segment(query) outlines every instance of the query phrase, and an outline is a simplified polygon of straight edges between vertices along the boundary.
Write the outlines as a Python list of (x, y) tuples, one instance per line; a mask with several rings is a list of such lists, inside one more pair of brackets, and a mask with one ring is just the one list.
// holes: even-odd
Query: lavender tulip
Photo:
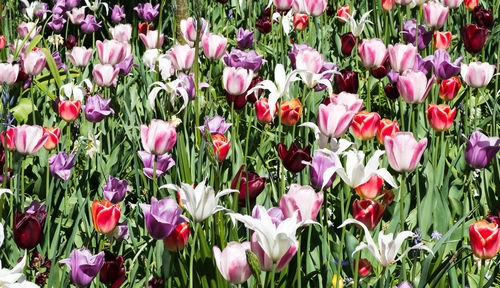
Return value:
[(102, 251), (96, 255), (92, 255), (90, 251), (84, 247), (80, 249), (76, 249), (71, 252), (70, 257), (59, 261), (59, 263), (67, 265), (71, 270), (71, 277), (73, 284), (79, 287), (83, 287), (89, 285), (92, 281), (97, 275), (101, 269), (104, 263), (104, 251)]
[(105, 235), (111, 240), (121, 240), (126, 238), (130, 235), (128, 229), (127, 220), (126, 220), (121, 223), (117, 224), (114, 230), (110, 233), (109, 233)]
[(249, 70), (253, 70), (253, 72), (257, 72), (260, 68), (263, 62), (263, 55), (259, 55), (253, 50), (247, 52), (236, 49), (232, 49), (231, 52), (222, 58), (224, 62), (227, 66), (236, 68), (241, 67)]
[[(323, 74), (321, 73), (328, 71), (333, 70), (337, 71), (339, 69), (338, 68), (334, 63), (325, 61), (322, 67), (319, 72), (319, 74)], [(314, 87), (314, 90), (317, 92), (325, 90), (327, 87), (328, 86), (321, 84), (319, 84)], [(323, 75), (322, 79), (326, 79), (330, 81), (331, 83), (331, 80), (333, 73), (327, 73)]]
[(65, 7), (68, 9), (72, 9), (78, 6), (79, 5), (81, 0), (65, 0)]
[(134, 9), (137, 13), (139, 17), (143, 20), (147, 22), (150, 22), (155, 20), (159, 13), (159, 7), (160, 5), (158, 4), (154, 6), (147, 2), (148, 3), (139, 3)]
[(116, 65), (114, 66), (119, 69), (119, 71), (118, 75), (125, 76), (129, 74), (132, 67), (132, 66), (136, 66), (137, 68), (137, 65), (133, 64), (134, 56), (135, 55), (129, 55), (122, 61)]
[(151, 205), (145, 204), (139, 204), (144, 214), (147, 229), (150, 235), (155, 239), (160, 240), (168, 237), (177, 226), (178, 225), (184, 222), (189, 222), (188, 218), (182, 215), (182, 209), (173, 198), (167, 196), (163, 199), (159, 201), (154, 197), (152, 196)]
[(125, 13), (124, 12), (124, 7), (123, 5), (119, 6), (120, 5), (115, 5), (112, 10), (111, 19), (114, 22), (119, 22), (126, 17)]
[(211, 118), (207, 117), (205, 117), (205, 122), (204, 126), (201, 126), (197, 127), (202, 133), (204, 137), (204, 132), (206, 126), (212, 135), (219, 134), (225, 134), (227, 130), (231, 127), (232, 123), (226, 123), (225, 118), (218, 115), (215, 116)]
[(85, 114), (86, 119), (91, 122), (96, 123), (101, 121), (105, 118), (111, 114), (114, 114), (114, 110), (110, 108), (111, 98), (107, 99), (102, 98), (99, 94), (96, 94), (87, 98), (86, 103), (83, 109)]
[(430, 55), (424, 58), (419, 54), (417, 53), (415, 57), (415, 61), (413, 67), (414, 70), (418, 70), (422, 72), (426, 75), (432, 70), (433, 66), (433, 62), (434, 56), (432, 55)]
[[(183, 87), (186, 91), (188, 95), (189, 100), (194, 100), (195, 98), (195, 88), (194, 77), (194, 73), (186, 74), (182, 72), (178, 75), (177, 79), (181, 80), (182, 82), (183, 83), (179, 83), (178, 87)], [(199, 88), (201, 87), (199, 84)]]
[[(139, 156), (144, 164), (143, 172), (148, 179), (152, 179), (154, 174), (154, 154), (149, 153), (145, 151), (138, 151)], [(171, 155), (166, 154), (159, 156), (158, 155), (157, 159), (156, 176), (157, 178), (161, 177), (165, 172), (175, 165), (175, 161), (173, 159)]]
[(494, 158), (496, 154), (500, 149), (500, 137), (489, 137), (485, 135), (478, 130), (475, 130), (471, 135), (468, 140), (464, 134), (463, 136), (467, 142), (465, 150), (465, 157), (466, 163), (470, 166), (475, 169), (481, 169), (488, 165), (490, 161)]
[(62, 59), (59, 53), (59, 51), (56, 51), (52, 53), (52, 56), (56, 65), (57, 69), (59, 70), (63, 69), (65, 72), (67, 69), (67, 65), (63, 63)]
[(324, 176), (325, 171), (330, 168), (335, 166), (335, 158), (331, 155), (330, 155), (318, 150), (316, 150), (313, 155), (311, 164), (309, 165), (310, 177), (311, 184), (316, 188), (322, 190), (327, 188), (331, 186), (336, 176), (335, 174), (327, 181), (325, 185)]
[(125, 197), (125, 195), (127, 191), (131, 191), (131, 187), (128, 185), (128, 181), (126, 180), (121, 180), (109, 175), (106, 184), (102, 187), (103, 191), (104, 198), (114, 204), (121, 202)]
[(66, 5), (65, 0), (56, 0), (52, 9), (53, 16), (59, 16), (65, 13), (66, 11)]
[(60, 152), (57, 154), (55, 154), (49, 157), (48, 161), (49, 165), (49, 170), (51, 174), (60, 178), (64, 180), (68, 180), (71, 174), (71, 170), (75, 165), (74, 160), (75, 154), (68, 155), (66, 152)]
[(54, 32), (59, 32), (63, 29), (66, 22), (66, 19), (61, 15), (54, 14), (52, 17), (51, 21), (47, 24)]
[(453, 62), (451, 62), (451, 58), (447, 51), (443, 49), (438, 49), (434, 54), (433, 64), (434, 68), (434, 72), (437, 77), (442, 80), (446, 80), (459, 73), (461, 70), (460, 62), (465, 58), (462, 56), (458, 58)]
[(84, 33), (89, 34), (94, 32), (100, 29), (101, 27), (102, 21), (97, 22), (94, 16), (89, 14), (90, 15), (86, 15), (86, 17), (81, 23), (81, 28)]
[[(416, 20), (410, 19), (404, 22), (403, 21), (403, 26), (401, 30), (401, 34), (403, 35), (403, 39), (406, 43), (410, 43), (415, 45), (416, 35)], [(421, 50), (425, 49), (432, 39), (433, 35), (433, 31), (427, 31), (424, 25), (418, 25), (418, 49)]]
[(255, 40), (253, 38), (254, 32), (250, 30), (244, 29), (240, 27), (238, 31), (237, 38), (237, 48), (241, 50), (245, 50), (250, 48)]

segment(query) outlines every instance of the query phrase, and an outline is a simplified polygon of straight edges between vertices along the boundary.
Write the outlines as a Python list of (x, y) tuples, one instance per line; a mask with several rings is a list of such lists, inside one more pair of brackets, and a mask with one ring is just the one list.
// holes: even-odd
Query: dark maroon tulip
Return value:
[[(257, 93), (257, 97), (255, 93), (253, 93), (247, 96), (247, 101), (251, 103), (254, 103), (258, 100), (256, 99), (260, 99), (263, 93), (263, 91), (261, 88)], [(257, 85), (259, 83), (263, 81), (262, 77), (260, 75), (256, 75), (252, 80), (247, 91), (251, 89)]]
[(346, 69), (339, 70), (340, 74), (335, 74), (334, 79), (335, 85), (338, 91), (338, 93), (342, 92), (346, 92), (350, 93), (357, 94), (358, 88), (359, 86), (358, 73), (354, 71), (350, 71)]
[(65, 45), (68, 50), (70, 50), (77, 46), (78, 42), (78, 37), (75, 36), (71, 34), (69, 34), (65, 40)]
[(271, 32), (272, 29), (270, 17), (259, 17), (255, 25), (256, 29), (260, 31), (262, 34), (266, 34), (270, 32)]
[(336, 13), (336, 9), (331, 5), (328, 5), (327, 9), (326, 10), (327, 16), (332, 16)]
[(492, 9), (486, 9), (482, 7), (478, 6), (476, 6), (473, 11), (473, 18), (475, 22), (476, 22), (478, 26), (486, 28), (491, 28), (493, 25), (494, 19)]
[(306, 146), (303, 150), (299, 148), (293, 141), (290, 147), (287, 151), (285, 144), (279, 143), (277, 148), (278, 152), (278, 156), (279, 156), (285, 168), (289, 171), (293, 173), (299, 173), (305, 168), (306, 164), (301, 163), (304, 162), (310, 162), (312, 159), (310, 155), (310, 146)]
[(388, 98), (392, 100), (394, 100), (398, 98), (399, 96), (399, 92), (396, 86), (396, 85), (391, 84), (387, 84), (384, 88), (385, 93)]
[(263, 191), (265, 187), (266, 179), (260, 177), (257, 173), (250, 171), (244, 171), (244, 163), (240, 168), (235, 176), (232, 181), (231, 185), (231, 189), (237, 189), (238, 183), (238, 179), (240, 184), (238, 197), (240, 206), (245, 206), (247, 186), (248, 182), (249, 199), (251, 204), (255, 204), (255, 200), (258, 195)]
[(341, 36), (341, 48), (342, 54), (346, 57), (350, 56), (353, 49), (356, 43), (356, 37), (350, 32), (346, 33)]
[(100, 271), (100, 281), (105, 284), (111, 285), (110, 288), (119, 288), (125, 280), (125, 268), (123, 264), (125, 259), (121, 256), (116, 256), (112, 253), (106, 250), (105, 251), (104, 263)]
[(41, 240), (43, 232), (44, 225), (46, 218), (45, 204), (41, 205), (36, 200), (31, 203), (30, 207), (26, 207), (24, 213), (16, 212), (14, 219), (14, 240), (17, 245), (20, 249), (25, 249), (29, 250), (37, 246)]
[(387, 57), (387, 58), (383, 65), (377, 68), (371, 70), (371, 75), (377, 79), (381, 79), (385, 77), (388, 73), (390, 70), (390, 66), (389, 57)]
[(242, 93), (244, 94), (233, 96), (235, 95), (231, 95), (228, 93), (226, 93), (226, 99), (228, 103), (228, 104), (230, 108), (233, 104), (233, 100), (234, 102), (234, 110), (239, 110), (243, 109), (247, 102), (246, 95), (246, 93)]
[(462, 28), (461, 32), (465, 47), (466, 51), (472, 54), (475, 54), (481, 51), (488, 37), (488, 31), (486, 28), (480, 27), (474, 24), (468, 24)]

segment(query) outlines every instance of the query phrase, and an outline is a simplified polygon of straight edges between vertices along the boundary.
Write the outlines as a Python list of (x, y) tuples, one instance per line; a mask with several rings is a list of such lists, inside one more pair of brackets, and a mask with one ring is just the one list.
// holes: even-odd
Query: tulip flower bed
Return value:
[(384, 287), (413, 288), (458, 287), (500, 287), (500, 207), (499, 68), (500, 0), (339, 0), (250, 0), (246, 1), (158, 0), (141, 3), (94, 0), (8, 0), (0, 3), (0, 116), (2, 120), (0, 158), (0, 287)]

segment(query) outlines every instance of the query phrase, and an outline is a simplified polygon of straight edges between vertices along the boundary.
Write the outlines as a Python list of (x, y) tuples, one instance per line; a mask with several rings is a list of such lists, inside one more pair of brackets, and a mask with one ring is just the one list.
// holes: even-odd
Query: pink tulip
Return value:
[(328, 105), (320, 104), (318, 114), (317, 123), (321, 133), (329, 137), (336, 138), (340, 137), (346, 133), (350, 126), (353, 119), (355, 112), (348, 110), (347, 106), (340, 104), (329, 103)]
[(71, 53), (67, 52), (66, 55), (74, 66), (79, 67), (86, 67), (89, 63), (93, 53), (92, 49), (88, 49), (85, 47), (74, 47), (71, 52)]
[(354, 135), (357, 139), (362, 141), (369, 140), (375, 137), (377, 132), (381, 117), (378, 113), (374, 112), (361, 111), (354, 116), (351, 126), (352, 131)]
[(11, 85), (15, 83), (17, 79), (19, 72), (19, 65), (17, 64), (4, 63), (0, 63), (0, 83), (4, 83), (4, 81), (7, 85)]
[(122, 42), (128, 42), (131, 38), (132, 30), (132, 26), (129, 24), (119, 24), (114, 27), (108, 29), (111, 34), (113, 39)]
[(358, 49), (362, 62), (363, 66), (367, 69), (377, 68), (383, 65), (387, 57), (387, 50), (383, 41), (377, 38), (371, 39), (363, 39), (362, 43), (359, 45)]
[(298, 211), (298, 221), (314, 220), (316, 218), (322, 203), (323, 203), (323, 196), (322, 192), (316, 193), (312, 187), (307, 185), (303, 186), (293, 183), (295, 184), (291, 184), (289, 191), (283, 195), (280, 201), (280, 208), (286, 218), (291, 217), (295, 211)]
[(445, 23), (448, 17), (449, 8), (444, 6), (440, 3), (436, 2), (423, 3), (423, 12), (424, 20), (427, 26), (437, 29), (441, 28)]
[(418, 164), (427, 144), (427, 138), (423, 138), (418, 143), (411, 132), (396, 132), (393, 137), (387, 136), (385, 137), (384, 144), (388, 162), (393, 169), (398, 172), (410, 172), (414, 170)]
[(227, 39), (221, 34), (217, 34), (207, 33), (202, 40), (202, 44), (204, 52), (206, 57), (210, 59), (219, 59), (226, 53)]
[(320, 16), (325, 10), (328, 4), (327, 0), (304, 0), (307, 11), (307, 14), (313, 16)]
[(234, 96), (240, 95), (247, 91), (248, 88), (252, 81), (253, 77), (253, 70), (249, 70), (239, 67), (237, 68), (226, 66), (223, 71), (223, 81), (224, 87), (227, 93)]
[(461, 75), (463, 80), (470, 86), (476, 88), (480, 88), (488, 85), (492, 78), (495, 71), (495, 66), (488, 63), (478, 62), (473, 62), (469, 64), (461, 64)]
[[(189, 17), (189, 18), (181, 20), (180, 24), (180, 28), (181, 34), (187, 44), (191, 47), (193, 47), (196, 40), (196, 32), (197, 30), (195, 21), (197, 20), (192, 17)], [(202, 28), (201, 26), (200, 36), (200, 40), (204, 37), (207, 32), (208, 34), (208, 29), (209, 23), (205, 19), (201, 18)]]
[[(261, 265), (261, 269), (268, 272), (272, 271), (273, 267), (273, 262), (271, 258), (267, 255), (258, 242), (256, 233), (253, 233), (251, 237), (251, 250), (258, 258)], [(278, 272), (285, 268), (291, 260), (295, 255), (297, 251), (298, 242), (292, 244), (286, 253), (277, 261), (276, 266), (276, 272)]]
[(116, 86), (116, 78), (119, 72), (119, 68), (113, 68), (113, 66), (109, 64), (96, 64), (93, 69), (92, 74), (94, 81), (98, 86), (105, 87), (110, 87), (111, 85)]
[(59, 111), (59, 113), (62, 119), (67, 122), (72, 122), (78, 118), (81, 107), (81, 101), (79, 100), (60, 100), (58, 105)]
[(46, 65), (46, 57), (43, 51), (38, 50), (36, 51), (31, 51), (23, 57), (22, 61), (24, 73), (31, 75), (36, 75), (40, 74)]
[(119, 63), (124, 60), (126, 56), (127, 48), (126, 43), (123, 43), (116, 40), (105, 40), (102, 42), (98, 40), (96, 43), (96, 47), (101, 64), (106, 64), (115, 65)]
[(292, 7), (293, 1), (294, 0), (273, 0), (273, 3), (278, 10), (288, 10)]
[(85, 18), (85, 7), (78, 8), (74, 7), (76, 8), (72, 8), (71, 12), (67, 11), (66, 10), (66, 14), (71, 22), (72, 23), (76, 25), (80, 25)]
[(176, 70), (186, 70), (190, 69), (194, 62), (195, 54), (195, 49), (186, 44), (187, 45), (182, 45), (176, 44), (172, 49), (172, 50), (166, 52), (166, 55), (169, 55), (169, 57)]
[(154, 49), (161, 48), (164, 42), (164, 35), (160, 33), (159, 42), (158, 44), (158, 30), (148, 30), (147, 34), (140, 33), (139, 36), (141, 40), (144, 44), (146, 47), (146, 49)]
[(213, 253), (217, 267), (219, 271), (225, 280), (230, 282), (234, 284), (240, 284), (245, 282), (252, 274), (249, 264), (247, 262), (246, 254), (246, 250), (250, 250), (250, 242), (246, 241), (242, 243), (234, 242), (229, 242), (222, 252), (217, 246), (213, 246)]
[[(31, 22), (25, 23), (27, 22), (23, 22), (19, 24), (18, 23), (17, 31), (20, 37), (20, 38), (24, 38), (28, 36), (27, 40), (32, 40), (34, 37), (38, 35), (42, 28), (41, 26), (36, 26), (35, 22)], [(31, 35), (30, 33), (31, 30)]]
[(23, 125), (14, 128), (13, 137), (17, 152), (26, 155), (34, 155), (42, 148), (44, 144), (48, 139), (49, 135), (45, 133), (42, 127), (35, 125), (32, 126), (28, 125)]
[(463, 2), (463, 0), (444, 0), (442, 1), (443, 5), (444, 5), (450, 8), (455, 9), (453, 8), (458, 8)]
[(296, 68), (299, 70), (306, 70), (315, 74), (319, 73), (324, 64), (324, 56), (320, 53), (314, 49), (304, 49), (300, 50), (296, 56)]
[(336, 95), (334, 93), (333, 97), (329, 98), (331, 103), (345, 105), (349, 111), (356, 113), (360, 112), (363, 108), (363, 100), (358, 98), (360, 97), (356, 94), (349, 93), (345, 92), (342, 92)]
[(418, 70), (409, 69), (399, 76), (397, 84), (397, 88), (402, 98), (409, 104), (422, 103), (425, 99), (429, 92), (431, 87), (434, 82), (434, 74), (428, 81), (425, 73)]
[(388, 46), (388, 53), (391, 66), (394, 71), (398, 73), (402, 73), (407, 69), (412, 68), (414, 65), (415, 57), (417, 53), (417, 48), (413, 44), (409, 44), (405, 45), (400, 43), (396, 43), (398, 44)]
[(177, 138), (177, 134), (175, 129), (175, 125), (167, 121), (152, 119), (150, 126), (141, 125), (141, 140), (143, 148), (146, 152), (157, 155), (163, 155), (169, 152), (174, 146)]
[(305, 3), (305, 0), (294, 0), (292, 5), (294, 13), (308, 14)]

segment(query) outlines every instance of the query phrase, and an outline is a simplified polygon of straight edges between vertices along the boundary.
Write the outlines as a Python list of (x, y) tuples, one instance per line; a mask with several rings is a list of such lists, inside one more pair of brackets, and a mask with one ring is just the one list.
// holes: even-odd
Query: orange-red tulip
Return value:
[(118, 203), (114, 205), (110, 202), (106, 200), (99, 202), (98, 200), (94, 200), (92, 204), (91, 213), (92, 211), (92, 217), (95, 229), (99, 232), (103, 234), (107, 234), (113, 231), (118, 223), (121, 213), (121, 209)]
[(455, 117), (456, 112), (456, 108), (451, 109), (447, 104), (441, 104), (437, 105), (431, 102), (428, 106), (426, 113), (429, 124), (433, 129), (440, 132), (443, 131), (447, 131), (451, 126)]
[(451, 32), (447, 31), (442, 32), (440, 31), (434, 31), (433, 44), (434, 49), (444, 49), (444, 50), (448, 49), (451, 42), (451, 38), (452, 36)]
[(49, 135), (47, 140), (44, 145), (44, 148), (49, 151), (50, 151), (56, 148), (58, 143), (61, 132), (61, 129), (56, 127), (43, 127), (44, 134), (48, 134)]
[(462, 85), (461, 81), (460, 80), (457, 76), (455, 76), (445, 80), (441, 81), (441, 82), (439, 90), (439, 96), (442, 100), (449, 101), (453, 100), (457, 95)]
[(374, 199), (381, 193), (383, 186), (384, 182), (383, 178), (375, 174), (365, 183), (355, 188), (356, 193), (363, 199)]
[(220, 162), (224, 161), (227, 156), (228, 153), (230, 148), (230, 142), (224, 135), (220, 134), (215, 134), (217, 135), (212, 135), (212, 138), (215, 156), (217, 161)]
[(172, 252), (176, 252), (182, 250), (185, 246), (188, 240), (190, 233), (189, 225), (187, 222), (183, 222), (176, 227), (168, 237), (163, 240), (165, 248), (170, 251)]
[(293, 22), (294, 26), (297, 31), (301, 31), (305, 30), (308, 25), (308, 18), (307, 14), (296, 13), (293, 17)]
[(397, 132), (399, 132), (399, 128), (398, 123), (397, 121), (392, 121), (388, 119), (382, 119), (379, 124), (378, 130), (377, 133), (377, 138), (380, 144), (384, 145), (384, 142), (385, 136), (392, 136)]
[(300, 101), (296, 98), (296, 99), (284, 101), (281, 104), (280, 110), (281, 116), (281, 120), (282, 124), (289, 126), (293, 126), (294, 125), (299, 121), (302, 111), (302, 106)]
[(368, 140), (374, 138), (377, 132), (380, 121), (380, 117), (378, 113), (374, 112), (361, 111), (355, 115), (351, 124), (351, 128), (353, 133), (356, 138), (363, 141)]
[(81, 108), (81, 101), (79, 100), (61, 100), (58, 107), (59, 109), (59, 113), (62, 119), (67, 122), (72, 122), (77, 119)]

